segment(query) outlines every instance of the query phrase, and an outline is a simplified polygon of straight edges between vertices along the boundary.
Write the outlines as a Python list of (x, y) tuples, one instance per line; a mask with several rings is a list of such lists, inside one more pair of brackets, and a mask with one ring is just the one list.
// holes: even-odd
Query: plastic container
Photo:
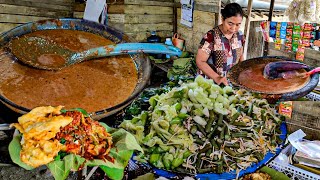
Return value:
[(315, 36), (315, 40), (319, 40), (320, 39), (320, 35), (319, 26), (316, 26), (316, 32), (315, 30), (316, 35)]
[(320, 180), (320, 175), (318, 175), (308, 171), (302, 169), (289, 164), (282, 164), (278, 162), (273, 160), (268, 165), (268, 167), (275, 169), (278, 171), (283, 173), (292, 179), (315, 180)]
[[(148, 43), (161, 43), (161, 38), (158, 36), (157, 36), (155, 31), (152, 31), (151, 34), (152, 35), (148, 37), (147, 40)], [(160, 59), (164, 58), (164, 54), (150, 54), (150, 55), (155, 57), (156, 59)]]
[(147, 40), (148, 43), (160, 43), (161, 42), (161, 38), (158, 36), (157, 36), (155, 31), (152, 31), (151, 34), (152, 35), (148, 37)]
[[(171, 46), (169, 45), (173, 46), (173, 44), (171, 38), (166, 38), (165, 44)], [(170, 57), (170, 55), (166, 55), (166, 58), (169, 59)]]

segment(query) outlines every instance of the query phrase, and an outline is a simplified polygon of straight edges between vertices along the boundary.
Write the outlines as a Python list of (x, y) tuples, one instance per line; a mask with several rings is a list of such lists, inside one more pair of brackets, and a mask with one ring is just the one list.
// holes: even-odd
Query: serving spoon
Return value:
[(297, 77), (304, 78), (305, 78), (313, 74), (320, 72), (320, 67), (315, 68), (312, 70), (308, 72), (306, 72), (302, 69), (306, 69), (311, 67), (299, 62), (289, 61), (278, 61), (276, 62), (271, 62), (266, 65), (264, 69), (264, 77), (268, 79), (281, 79), (279, 78), (288, 79)]
[(30, 37), (24, 36), (19, 38), (15, 39), (9, 44), (9, 48), (12, 54), (22, 62), (33, 67), (41, 69), (50, 70), (58, 70), (68, 66), (88, 60), (105, 57), (126, 54), (148, 53), (161, 54), (167, 54), (171, 56), (181, 56), (182, 53), (180, 49), (173, 46), (169, 46), (161, 43), (122, 43), (113, 45), (109, 45), (90, 49), (80, 52), (72, 51), (46, 39), (39, 37)]

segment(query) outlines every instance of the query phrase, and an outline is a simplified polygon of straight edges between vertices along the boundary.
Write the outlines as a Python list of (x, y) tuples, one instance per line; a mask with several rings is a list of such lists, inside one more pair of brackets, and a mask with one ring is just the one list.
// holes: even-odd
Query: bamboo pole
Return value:
[(249, 38), (250, 22), (251, 21), (250, 18), (251, 18), (252, 4), (253, 0), (249, 0), (248, 2), (247, 9), (247, 16), (245, 26), (244, 32), (245, 38), (245, 43), (244, 47), (243, 52), (244, 59), (247, 59), (247, 55), (248, 43)]
[[(274, 6), (275, 0), (271, 0), (269, 11), (268, 21), (271, 22), (272, 20)], [(264, 49), (263, 47), (264, 51), (263, 52), (263, 56), (267, 56), (268, 54), (268, 42), (266, 41), (264, 41)]]

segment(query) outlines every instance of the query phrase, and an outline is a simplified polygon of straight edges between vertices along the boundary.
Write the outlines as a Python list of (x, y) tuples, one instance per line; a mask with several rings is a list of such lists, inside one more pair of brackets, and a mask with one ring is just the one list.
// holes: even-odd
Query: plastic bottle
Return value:
[[(169, 45), (173, 46), (173, 44), (171, 38), (166, 38), (165, 44), (171, 46)], [(167, 54), (166, 57), (168, 60), (170, 57), (170, 55)]]
[(316, 26), (316, 32), (315, 30), (316, 35), (315, 36), (315, 40), (319, 40), (320, 39), (320, 35), (319, 26)]
[(155, 31), (152, 31), (151, 34), (152, 35), (148, 37), (147, 40), (148, 43), (160, 43), (161, 42), (161, 38), (158, 36), (157, 36)]

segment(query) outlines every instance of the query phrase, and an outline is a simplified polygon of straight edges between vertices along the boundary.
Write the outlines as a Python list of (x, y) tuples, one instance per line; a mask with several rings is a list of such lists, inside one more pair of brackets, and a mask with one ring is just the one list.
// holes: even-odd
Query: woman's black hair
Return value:
[(230, 3), (226, 5), (224, 9), (221, 10), (222, 18), (225, 19), (229, 18), (229, 17), (241, 15), (239, 16), (243, 17), (243, 13), (244, 14), (241, 6), (237, 3)]

